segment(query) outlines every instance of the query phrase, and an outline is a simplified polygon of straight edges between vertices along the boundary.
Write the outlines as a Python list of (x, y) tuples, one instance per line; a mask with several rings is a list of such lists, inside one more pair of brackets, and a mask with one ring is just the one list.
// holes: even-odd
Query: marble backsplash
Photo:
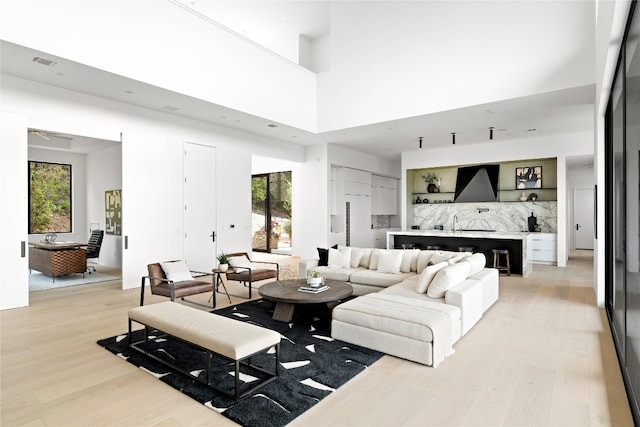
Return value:
[(537, 202), (503, 203), (456, 203), (434, 204), (414, 204), (414, 220), (413, 225), (419, 225), (421, 230), (430, 230), (441, 224), (445, 230), (451, 230), (453, 223), (453, 218), (456, 214), (459, 222), (455, 229), (477, 229), (494, 230), (502, 232), (511, 232), (527, 230), (527, 219), (533, 211), (542, 232), (557, 233), (557, 201), (538, 201)]

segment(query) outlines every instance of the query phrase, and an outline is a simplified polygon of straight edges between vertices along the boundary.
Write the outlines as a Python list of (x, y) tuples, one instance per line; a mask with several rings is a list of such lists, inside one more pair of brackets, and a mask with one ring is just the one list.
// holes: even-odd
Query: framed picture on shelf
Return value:
[(536, 166), (532, 167), (517, 167), (515, 172), (516, 174), (516, 189), (537, 189), (542, 188), (542, 166)]

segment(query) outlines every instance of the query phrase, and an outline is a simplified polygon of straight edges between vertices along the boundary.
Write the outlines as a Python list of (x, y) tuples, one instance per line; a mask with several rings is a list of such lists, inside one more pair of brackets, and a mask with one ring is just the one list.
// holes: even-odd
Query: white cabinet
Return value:
[(344, 168), (344, 194), (346, 195), (371, 196), (371, 173), (364, 171), (348, 168)]
[(333, 215), (337, 215), (337, 177), (338, 173), (337, 172), (337, 168), (332, 166), (331, 169), (329, 196), (330, 214)]
[(531, 262), (539, 264), (557, 264), (557, 235), (554, 233), (533, 233), (531, 236)]
[(397, 215), (398, 211), (397, 204), (397, 179), (380, 176), (376, 175), (372, 175), (371, 180), (371, 195), (372, 215)]

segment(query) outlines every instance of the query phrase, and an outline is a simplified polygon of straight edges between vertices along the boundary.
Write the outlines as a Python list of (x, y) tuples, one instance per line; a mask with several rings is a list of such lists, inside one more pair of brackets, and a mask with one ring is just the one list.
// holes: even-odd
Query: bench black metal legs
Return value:
[[(235, 399), (236, 401), (279, 377), (280, 372), (279, 349), (279, 344), (275, 344), (275, 367), (273, 371), (270, 371), (251, 363), (251, 357), (269, 350), (271, 347), (263, 349), (244, 358), (236, 360), (228, 358), (213, 351), (199, 346), (177, 337), (160, 331), (164, 335), (174, 338), (204, 352), (206, 369), (206, 376), (204, 379), (192, 374), (176, 364), (152, 354), (149, 350), (149, 335), (151, 331), (159, 331), (156, 329), (143, 324), (144, 328), (144, 339), (134, 342), (132, 340), (132, 319), (128, 319), (128, 346), (134, 350), (150, 358), (174, 369), (198, 381), (227, 396)], [(212, 384), (213, 380), (211, 372), (213, 355), (234, 362), (234, 390), (231, 392), (222, 389)], [(253, 370), (266, 374), (264, 379), (248, 389), (241, 391), (240, 380), (240, 372), (241, 366), (247, 367)]]

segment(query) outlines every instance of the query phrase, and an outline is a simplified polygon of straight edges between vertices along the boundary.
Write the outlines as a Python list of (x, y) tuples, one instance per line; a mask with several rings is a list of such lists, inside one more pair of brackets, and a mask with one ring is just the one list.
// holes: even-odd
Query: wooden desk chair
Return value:
[[(168, 297), (173, 301), (177, 298), (179, 298), (190, 303), (209, 308), (215, 308), (216, 302), (214, 297), (212, 306), (207, 305), (185, 299), (186, 296), (210, 292), (214, 291), (213, 281), (206, 281), (201, 278), (213, 275), (209, 273), (188, 270), (184, 261), (170, 261), (168, 262), (148, 264), (148, 276), (143, 276), (141, 282), (141, 287), (140, 306), (144, 306), (145, 281), (149, 280), (150, 289), (152, 294)], [(193, 277), (194, 273), (198, 277)]]
[[(252, 261), (246, 252), (227, 254), (229, 258), (230, 269), (226, 273), (227, 280), (240, 281), (245, 287), (248, 286), (248, 298), (252, 298), (252, 283), (263, 280), (270, 279), (278, 280), (279, 276), (279, 264), (272, 262)], [(275, 269), (271, 268), (258, 268), (257, 266), (262, 264), (275, 266)]]

